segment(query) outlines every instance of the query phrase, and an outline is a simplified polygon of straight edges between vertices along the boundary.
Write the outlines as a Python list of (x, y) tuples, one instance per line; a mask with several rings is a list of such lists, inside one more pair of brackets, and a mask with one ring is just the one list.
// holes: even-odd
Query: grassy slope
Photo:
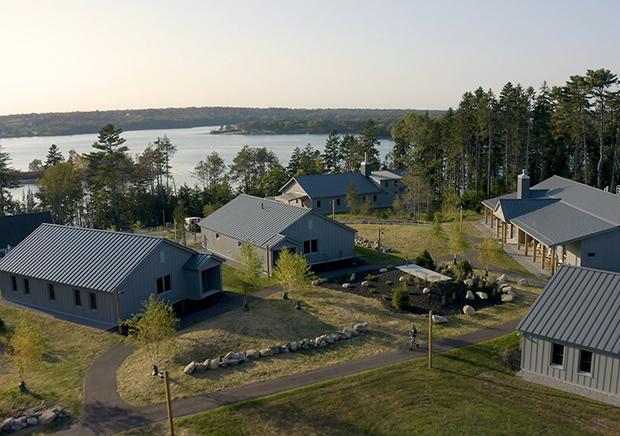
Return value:
[[(552, 434), (574, 435), (602, 433), (620, 434), (620, 409), (526, 382), (516, 377), (498, 362), (498, 355), (503, 349), (516, 347), (518, 339), (515, 333), (497, 340), (436, 356), (433, 370), (427, 369), (423, 359), (323, 383), (261, 399), (224, 407), (208, 412), (175, 420), (177, 433), (182, 435), (291, 434), (410, 434), (416, 432), (426, 434)], [(129, 432), (127, 434), (165, 434), (166, 427), (162, 424)]]
[(74, 415), (81, 409), (84, 379), (86, 370), (98, 354), (121, 338), (113, 334), (56, 319), (49, 316), (41, 315), (29, 311), (7, 307), (0, 305), (0, 317), (10, 329), (15, 326), (20, 316), (24, 316), (29, 323), (39, 324), (46, 336), (49, 350), (42, 362), (26, 376), (27, 385), (34, 394), (21, 394), (18, 389), (19, 377), (15, 370), (8, 363), (0, 350), (0, 417), (12, 411), (37, 405), (44, 401), (64, 406)]
[[(207, 320), (187, 330), (181, 331), (174, 346), (164, 349), (162, 365), (171, 371), (175, 397), (180, 397), (277, 377), (355, 358), (406, 346), (408, 330), (412, 321), (416, 322), (423, 342), (428, 321), (418, 315), (391, 312), (376, 300), (336, 290), (313, 288), (302, 296), (306, 310), (296, 311), (292, 301), (282, 301), (277, 294), (253, 304), (251, 312), (232, 311)], [(201, 361), (232, 351), (264, 346), (317, 335), (350, 326), (362, 320), (369, 321), (371, 333), (320, 351), (309, 351), (255, 361), (238, 367), (208, 372), (194, 376), (183, 376), (183, 366), (193, 360)], [(474, 317), (462, 315), (451, 316), (449, 323), (435, 326), (434, 330), (437, 337), (458, 335), (486, 327), (501, 324), (522, 317), (540, 290), (535, 288), (521, 290), (522, 297), (514, 304), (505, 304), (479, 311)], [(125, 361), (118, 372), (120, 393), (128, 401), (137, 405), (163, 401), (162, 383), (149, 375), (149, 360), (143, 350), (137, 350)]]

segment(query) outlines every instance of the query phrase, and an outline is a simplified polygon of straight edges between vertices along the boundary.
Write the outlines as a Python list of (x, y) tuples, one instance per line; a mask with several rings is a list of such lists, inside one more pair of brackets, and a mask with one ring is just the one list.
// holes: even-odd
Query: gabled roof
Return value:
[[(355, 185), (355, 190), (357, 195), (371, 194), (381, 192), (380, 188), (368, 178), (359, 172), (344, 173), (328, 174), (305, 176), (296, 176), (291, 179), (296, 181), (308, 196), (315, 199), (346, 196), (351, 184)], [(291, 183), (289, 182), (285, 187)]]
[(352, 228), (317, 213), (308, 208), (295, 206), (273, 200), (241, 194), (199, 222), (200, 226), (242, 241), (247, 241), (257, 246), (263, 247), (281, 242), (284, 238), (282, 232), (306, 215), (311, 214), (354, 232)]
[(53, 223), (53, 219), (50, 211), (24, 214), (0, 217), (0, 248), (4, 249), (8, 246), (14, 247), (38, 227), (44, 223)]
[(518, 199), (515, 192), (483, 201), (484, 205), (495, 210), (500, 207), (505, 220), (513, 223), (546, 245), (554, 246), (587, 238), (620, 227), (620, 196), (577, 182), (558, 176), (554, 176), (534, 186), (530, 189), (528, 198)]
[(517, 327), (519, 331), (557, 341), (614, 354), (620, 355), (620, 274), (611, 272), (564, 265), (550, 281), (529, 311)]
[(78, 288), (83, 288), (111, 292), (152, 252), (163, 244), (167, 243), (193, 254), (196, 252), (164, 238), (127, 233), (48, 224), (43, 224), (0, 260), (0, 270), (12, 274), (35, 278)]
[(211, 254), (199, 253), (195, 253), (185, 263), (182, 268), (189, 271), (201, 271), (205, 269), (219, 264), (223, 262), (223, 260), (216, 256)]

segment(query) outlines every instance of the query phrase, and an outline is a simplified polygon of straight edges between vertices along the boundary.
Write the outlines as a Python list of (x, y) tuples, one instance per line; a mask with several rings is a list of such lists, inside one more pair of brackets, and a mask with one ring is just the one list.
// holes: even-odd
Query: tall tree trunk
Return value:
[(599, 129), (600, 127), (599, 138), (599, 159), (597, 165), (597, 186), (600, 190), (602, 187), (603, 163), (604, 161), (604, 115), (605, 109), (603, 103), (601, 103), (600, 124)]

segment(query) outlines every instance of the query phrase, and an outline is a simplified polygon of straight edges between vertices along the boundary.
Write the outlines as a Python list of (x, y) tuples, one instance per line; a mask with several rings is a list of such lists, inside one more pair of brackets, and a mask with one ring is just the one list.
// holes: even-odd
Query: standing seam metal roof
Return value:
[[(285, 236), (279, 236), (282, 232), (307, 214), (313, 214), (322, 219), (332, 220), (314, 213), (311, 209), (291, 205), (277, 201), (241, 194), (199, 222), (200, 226), (242, 241), (247, 241), (259, 247), (264, 247), (269, 243), (273, 244), (282, 241)], [(355, 230), (333, 220), (333, 223), (353, 231)]]
[(620, 355), (620, 273), (564, 265), (550, 281), (529, 311), (517, 327), (519, 331), (557, 341), (614, 354)]
[(305, 176), (296, 176), (294, 179), (310, 197), (316, 199), (342, 196), (346, 195), (351, 184), (355, 185), (356, 194), (361, 195), (381, 192), (380, 188), (368, 178), (358, 172), (328, 174)]
[(12, 274), (35, 278), (76, 287), (111, 292), (154, 250), (163, 243), (168, 243), (192, 253), (196, 251), (178, 245), (161, 237), (156, 237), (127, 233), (48, 224), (43, 224), (32, 233), (5, 257), (0, 262), (0, 270)]

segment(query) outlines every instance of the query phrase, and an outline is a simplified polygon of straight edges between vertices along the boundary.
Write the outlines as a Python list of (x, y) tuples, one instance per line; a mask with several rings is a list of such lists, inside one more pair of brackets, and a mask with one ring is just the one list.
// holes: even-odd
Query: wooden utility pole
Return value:
[(432, 329), (432, 310), (430, 310), (429, 313), (428, 320), (429, 318), (428, 333), (428, 368), (432, 368), (432, 334), (433, 336)]
[(381, 228), (378, 228), (378, 242), (380, 248), (381, 245)]
[(120, 296), (121, 292), (119, 288), (115, 289), (116, 310), (118, 327), (118, 333), (122, 335), (122, 326), (121, 307), (121, 303)]
[(460, 209), (460, 221), (459, 226), (460, 224), (460, 229), (462, 232), (463, 216), (463, 206), (461, 206)]
[(164, 372), (165, 390), (166, 394), (166, 398), (168, 417), (170, 433), (171, 436), (174, 436), (174, 428), (172, 408), (170, 389), (169, 380), (169, 374), (167, 370)]

